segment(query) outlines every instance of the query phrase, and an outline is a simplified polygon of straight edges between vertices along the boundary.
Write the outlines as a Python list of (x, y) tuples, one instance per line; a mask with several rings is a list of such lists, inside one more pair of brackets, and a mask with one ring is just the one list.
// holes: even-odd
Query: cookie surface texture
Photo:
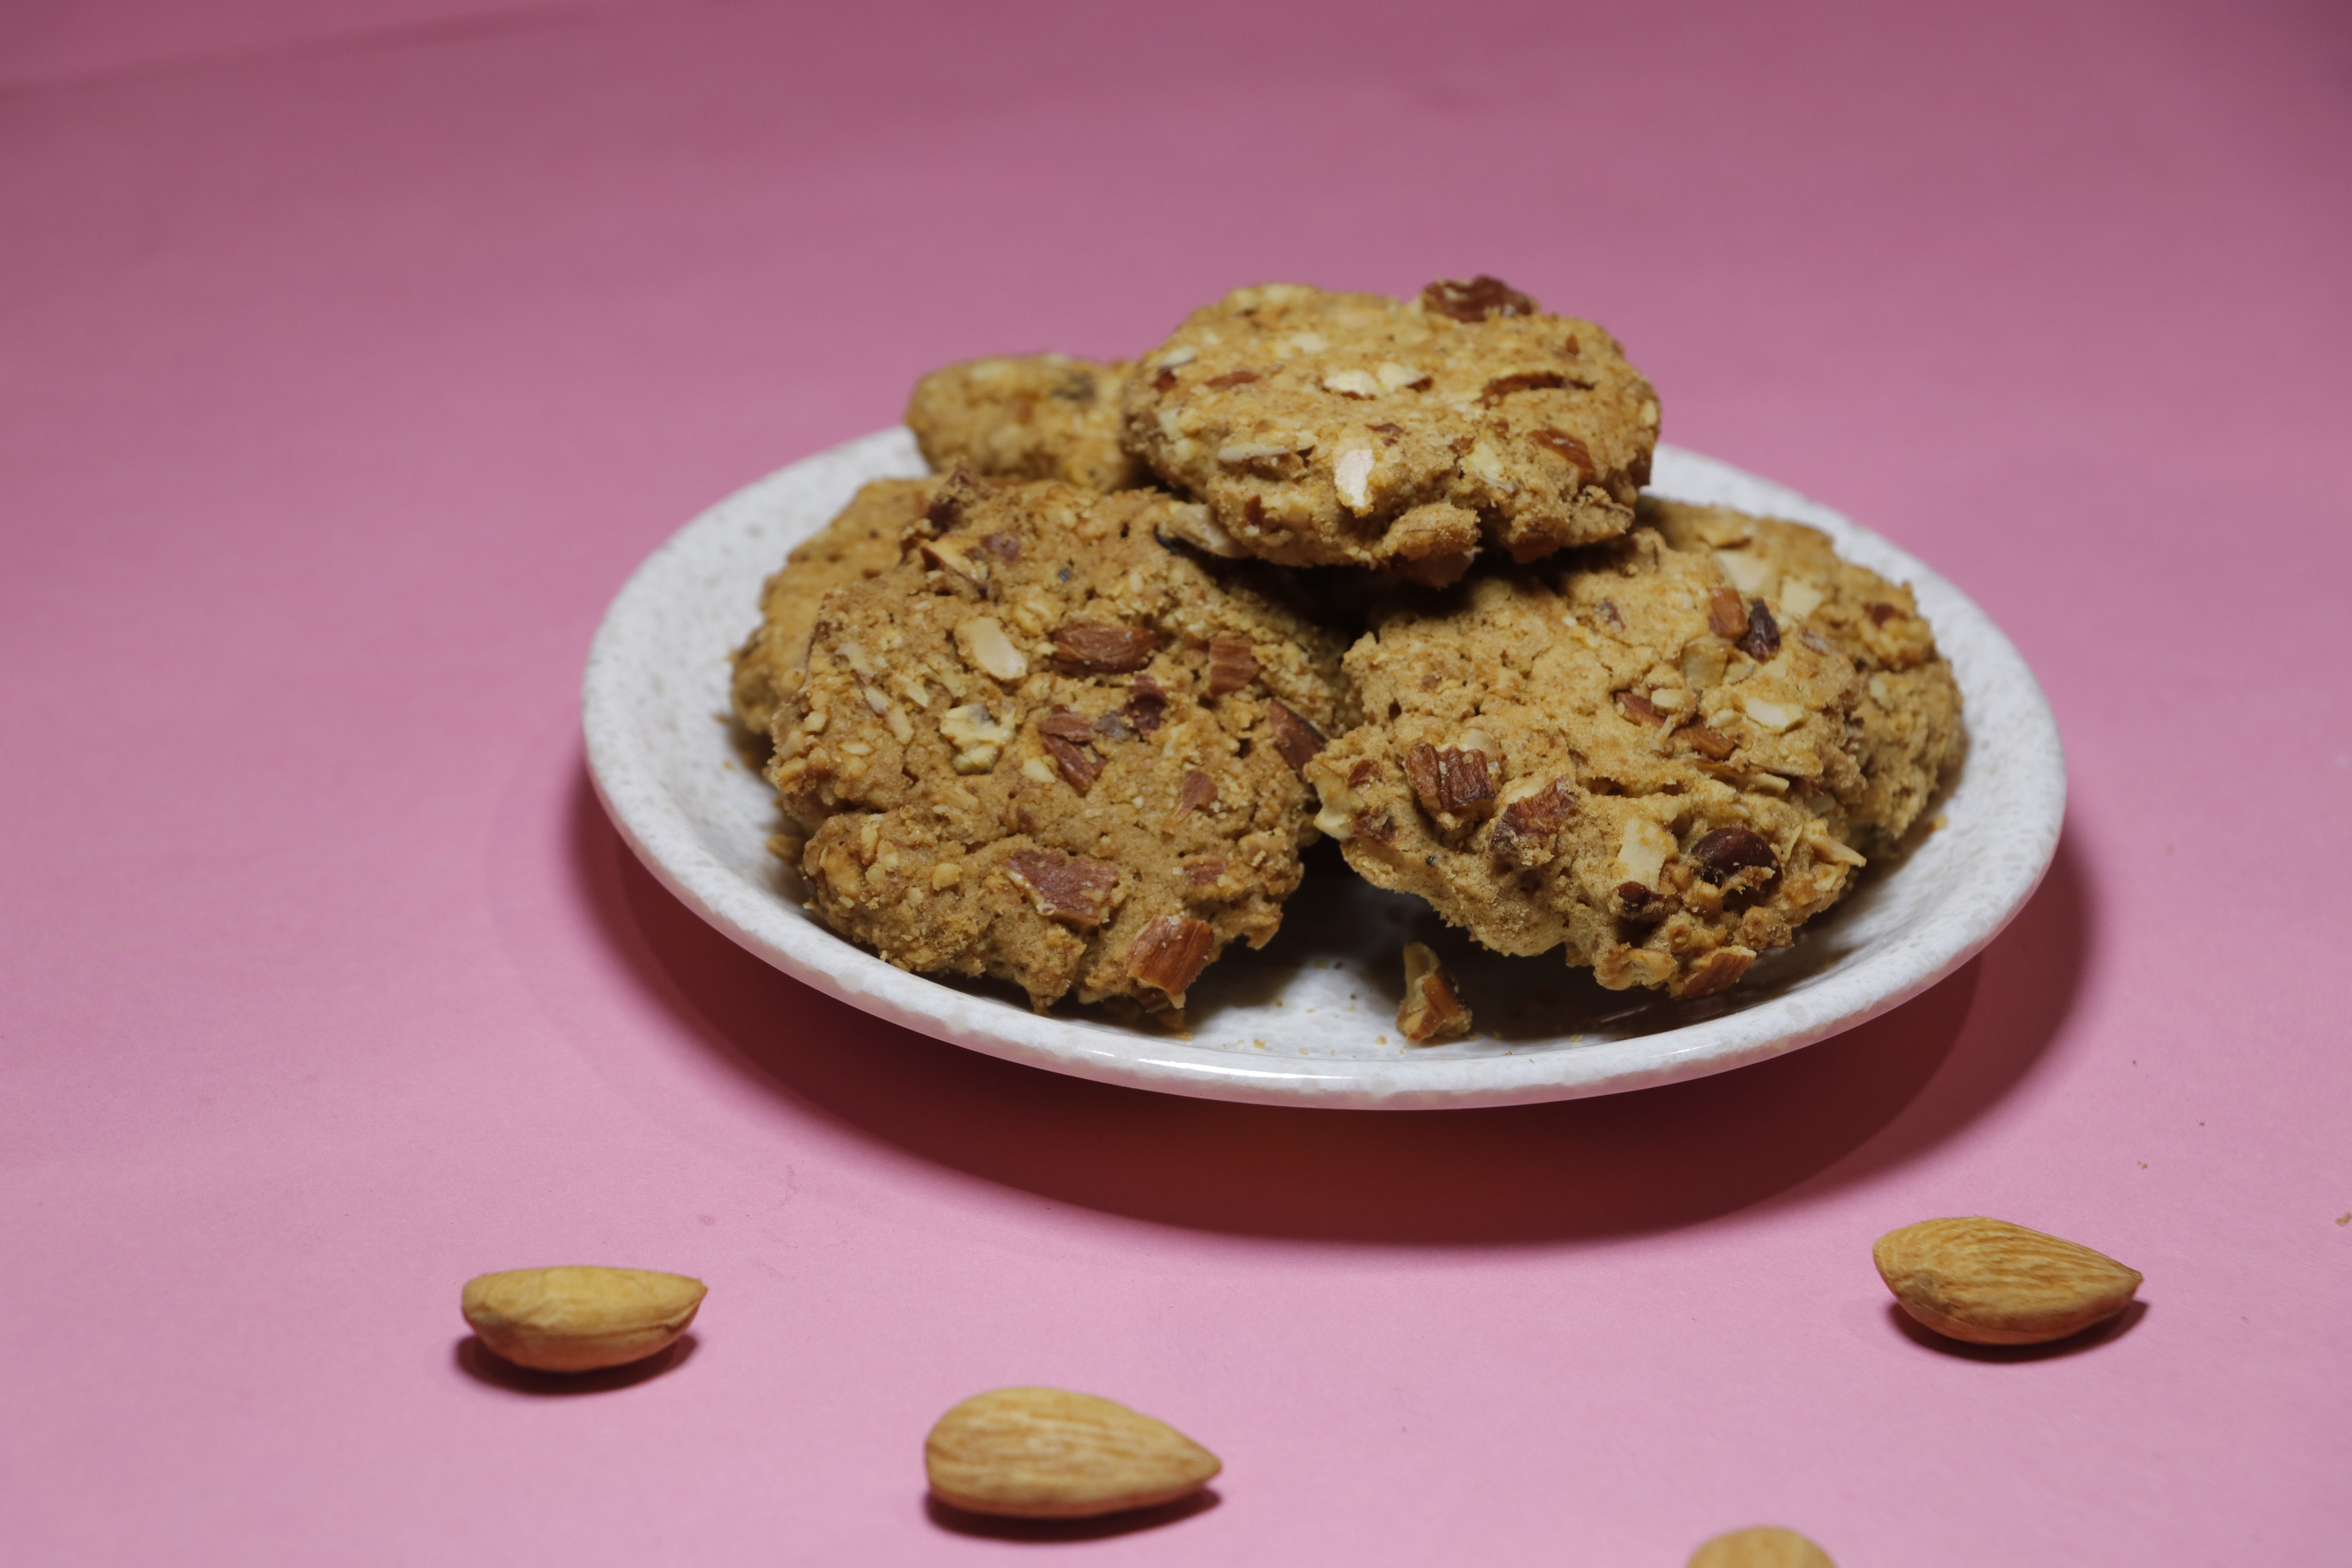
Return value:
[(1025, 357), (978, 359), (937, 370), (919, 381), (904, 416), (928, 462), (942, 474), (962, 465), (977, 475), (1023, 480), (1058, 479), (1097, 489), (1129, 489), (1148, 481), (1149, 473), (1120, 445), (1117, 399), (1130, 366), (1049, 353)]
[[(1958, 705), (1898, 700), (1903, 742), (1874, 746), (1868, 710), (1872, 673), (1838, 636), (1848, 603), (1875, 634), (1887, 630), (1864, 606), (1901, 592), (1869, 574), (1862, 585), (1829, 569), (1844, 565), (1794, 526), (1744, 519), (1746, 545), (1788, 563), (1769, 587), (1742, 595), (1714, 549), (1674, 549), (1658, 527), (1531, 567), (1488, 573), (1389, 616), (1349, 652), (1345, 667), (1367, 721), (1309, 763), (1322, 830), (1342, 840), (1349, 863), (1378, 886), (1418, 895), (1491, 950), (1523, 956), (1559, 948), (1608, 987), (1662, 986), (1676, 996), (1707, 995), (1735, 984), (1761, 952), (1790, 943), (1796, 928), (1842, 897), (1866, 857), (1855, 847), (1896, 834), (1917, 780), (1958, 742)], [(1910, 670), (1923, 686), (1950, 678), (1928, 643)], [(1675, 521), (1729, 531), (1736, 513)]]
[(817, 617), (804, 679), (781, 707), (770, 775), (791, 815), (818, 826), (802, 858), (815, 910), (828, 924), (907, 970), (1009, 979), (1040, 1009), (1068, 994), (1084, 1003), (1121, 997), (1152, 1013), (1178, 1007), (1199, 972), (1234, 940), (1262, 945), (1279, 928), (1282, 900), (1297, 886), (1314, 803), (1299, 770), (1346, 722), (1336, 640), (1277, 601), (1276, 575), (1254, 562), (1228, 567), (1160, 539), (1191, 505), (1153, 491), (1096, 492), (1052, 481), (994, 489), (950, 478), (930, 514), (937, 530), (888, 573), (833, 592)]
[(782, 568), (765, 581), (761, 597), (761, 623), (732, 658), (731, 701), (738, 721), (755, 735), (767, 736), (782, 693), (797, 684), (819, 605), (833, 588), (877, 575), (898, 563), (904, 533), (921, 521), (937, 490), (937, 480), (885, 479), (866, 483), (839, 515), (790, 552)]
[(1412, 302), (1281, 283), (1241, 289), (1193, 313), (1129, 378), (1120, 402), (1127, 443), (1169, 484), (1208, 503), (1216, 521), (1250, 553), (1290, 564), (1369, 563), (1437, 584), (1457, 577), (1482, 546), (1523, 562), (1625, 532), (1659, 433), (1657, 395), (1608, 333), (1589, 321), (1542, 313), (1531, 300), (1488, 278), (1471, 284), (1435, 283)]

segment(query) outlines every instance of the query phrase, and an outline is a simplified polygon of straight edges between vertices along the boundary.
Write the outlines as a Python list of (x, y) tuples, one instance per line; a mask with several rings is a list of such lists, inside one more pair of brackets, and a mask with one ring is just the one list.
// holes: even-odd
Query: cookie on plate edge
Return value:
[(939, 481), (931, 479), (881, 479), (864, 484), (845, 509), (819, 531), (791, 551), (782, 567), (765, 581), (761, 596), (761, 623), (731, 657), (730, 699), (736, 720), (749, 733), (765, 742), (782, 694), (798, 684), (817, 610), (832, 588), (879, 574), (899, 562), (906, 534), (920, 524), (938, 493)]
[(1348, 653), (1344, 666), (1365, 721), (1308, 763), (1322, 830), (1341, 841), (1348, 864), (1380, 887), (1417, 895), (1490, 950), (1526, 956), (1559, 950), (1609, 988), (1662, 987), (1679, 998), (1716, 994), (1845, 893), (1866, 855), (1906, 830), (1961, 745), (1958, 691), (1906, 589), (1836, 558), (1823, 536), (1797, 525), (1644, 498), (1642, 526), (1622, 540), (1477, 576), (1431, 601), (1391, 612)]
[(1315, 801), (1299, 771), (1351, 718), (1339, 673), (1339, 642), (1282, 601), (1280, 576), (1251, 562), (1229, 567), (1163, 540), (1171, 514), (1198, 509), (1157, 491), (1099, 492), (1053, 481), (997, 488), (961, 474), (948, 479), (906, 559), (883, 574), (831, 591), (816, 617), (803, 678), (777, 708), (771, 777), (789, 815), (813, 827), (801, 859), (814, 910), (827, 924), (906, 970), (1009, 979), (1042, 1011), (1060, 998), (1124, 1001), (1151, 1014), (1178, 1009), (1201, 971), (1234, 940), (1260, 947), (1279, 930), (1282, 900), (1297, 886)]

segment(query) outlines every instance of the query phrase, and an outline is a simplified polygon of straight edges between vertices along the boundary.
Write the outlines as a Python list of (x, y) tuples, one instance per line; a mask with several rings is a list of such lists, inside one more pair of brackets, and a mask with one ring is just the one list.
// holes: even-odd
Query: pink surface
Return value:
[[(2348, 1527), (2346, 938), (2352, 891), (2352, 708), (2344, 698), (2352, 26), (2337, 5), (1995, 5), (1887, 18), (1884, 7), (1192, 7), (1145, 22), (1122, 8), (435, 4), (179, 6), (11, 6), (0, 40), (0, 1299), (14, 1364), (0, 1407), (0, 1519), (18, 1563), (969, 1562), (1036, 1554), (1158, 1562), (1673, 1564), (1712, 1531), (1769, 1518), (1808, 1530), (1848, 1567), (2327, 1562)], [(1134, 352), (1225, 286), (1281, 276), (1394, 290), (1476, 268), (1611, 324), (1664, 390), (1668, 437), (1801, 487), (1932, 559), (2011, 630), (2048, 686), (2070, 745), (2074, 811), (2052, 879), (1986, 956), (1887, 1020), (1761, 1068), (1611, 1101), (1434, 1116), (1282, 1112), (1138, 1095), (1010, 1068), (869, 1022), (765, 970), (698, 925), (629, 862), (584, 789), (573, 712), (585, 639), (634, 563), (695, 510), (772, 467), (890, 420), (919, 370), (982, 351)], [(962, 1394), (1024, 1380), (1104, 1392), (1173, 1420), (1226, 1458), (1213, 1507), (1146, 1528), (1041, 1543), (961, 1532), (922, 1505), (920, 1434)], [(1904, 1331), (1867, 1264), (1872, 1237), (1920, 1216), (1985, 1212), (2057, 1230), (2145, 1269), (2147, 1309), (2116, 1337), (2060, 1356), (1951, 1353)], [(678, 1268), (712, 1285), (690, 1355), (568, 1396), (505, 1380), (464, 1349), (457, 1289), (477, 1270), (567, 1260)]]

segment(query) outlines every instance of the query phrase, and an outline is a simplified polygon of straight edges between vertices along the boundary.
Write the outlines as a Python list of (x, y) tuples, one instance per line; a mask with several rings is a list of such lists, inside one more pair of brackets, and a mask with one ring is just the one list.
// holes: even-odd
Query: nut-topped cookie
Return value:
[(1279, 283), (1240, 289), (1193, 313), (1163, 345), (1139, 361), (1120, 398), (1125, 440), (1165, 481), (1209, 504), (1215, 520), (1249, 553), (1289, 564), (1370, 563), (1437, 584), (1458, 577), (1482, 545), (1499, 547), (1521, 563), (1625, 532), (1660, 427), (1657, 395), (1606, 331), (1588, 321), (1543, 313), (1532, 300), (1492, 279), (1433, 283), (1412, 301)]
[(839, 515), (790, 552), (783, 566), (765, 581), (761, 598), (761, 624), (732, 656), (731, 705), (740, 722), (756, 736), (767, 737), (781, 693), (797, 684), (819, 605), (833, 588), (877, 575), (899, 561), (904, 535), (921, 522), (938, 490), (938, 479), (884, 479), (866, 483)]
[[(1391, 614), (1348, 654), (1345, 668), (1367, 721), (1308, 763), (1322, 830), (1342, 840), (1349, 864), (1379, 886), (1416, 894), (1493, 951), (1527, 956), (1559, 948), (1608, 987), (1662, 986), (1676, 996), (1709, 995), (1737, 982), (1761, 952), (1790, 944), (1796, 928), (1843, 895), (1869, 845), (1901, 833), (1958, 744), (1957, 691), (1921, 621), (1915, 635), (1870, 607), (1895, 604), (1916, 622), (1904, 590), (1836, 559), (1821, 536), (1795, 525), (1644, 502), (1646, 526), (1624, 539), (1529, 567), (1481, 575), (1433, 603)], [(1871, 687), (1902, 656), (1904, 683)]]
[(927, 460), (940, 473), (962, 467), (978, 475), (1022, 480), (1056, 479), (1104, 490), (1133, 488), (1150, 479), (1143, 466), (1121, 448), (1118, 406), (1118, 392), (1131, 366), (1046, 353), (1025, 357), (987, 358), (953, 364), (931, 373), (918, 383), (904, 417)]
[(1314, 801), (1298, 771), (1346, 722), (1336, 640), (1279, 601), (1266, 568), (1219, 565), (1174, 542), (1194, 505), (1150, 490), (1100, 493), (1053, 481), (992, 489), (960, 476), (946, 480), (917, 546), (898, 567), (830, 594), (816, 619), (804, 678), (778, 708), (771, 776), (794, 818), (818, 824), (801, 862), (819, 916), (904, 969), (1010, 979), (1041, 1009), (1069, 994), (1085, 1002), (1124, 997), (1152, 1012), (1179, 1006), (1200, 971), (1236, 938), (1261, 946), (1279, 928), (1282, 900), (1297, 884)]
[(1863, 790), (1839, 797), (1845, 816), (1843, 836), (1868, 853), (1888, 847), (1908, 830), (1965, 746), (1958, 689), (1910, 589), (1838, 556), (1828, 537), (1811, 528), (1737, 511), (1644, 498), (1640, 519), (1679, 551), (1709, 552), (1730, 584), (1755, 605), (1827, 641), (1854, 665), (1864, 682), (1850, 715), (1848, 748), (1862, 772)]

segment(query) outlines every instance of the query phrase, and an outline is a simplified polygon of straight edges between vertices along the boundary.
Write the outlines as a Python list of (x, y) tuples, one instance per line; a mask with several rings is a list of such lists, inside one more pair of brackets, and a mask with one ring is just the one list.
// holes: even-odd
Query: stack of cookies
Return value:
[[(736, 714), (772, 746), (768, 770), (791, 827), (776, 843), (803, 869), (818, 916), (903, 969), (1011, 980), (1042, 1010), (1066, 997), (1170, 1015), (1229, 942), (1269, 941), (1317, 837), (1339, 840), (1349, 868), (1381, 887), (1416, 895), (1494, 952), (1535, 956), (1558, 949), (1609, 988), (1658, 987), (1679, 998), (1719, 993), (1851, 889), (1858, 870), (1909, 830), (1961, 748), (1958, 691), (1907, 588), (1840, 559), (1815, 530), (1643, 495), (1661, 420), (1657, 394), (1607, 332), (1486, 278), (1434, 283), (1410, 301), (1284, 284), (1241, 289), (1193, 313), (1165, 343), (1130, 363), (1045, 356), (951, 365), (919, 383), (906, 416), (936, 477), (872, 482), (765, 585), (762, 624), (735, 658)], [(1459, 1006), (1421, 1010), (1423, 1038), (1464, 1027)]]

